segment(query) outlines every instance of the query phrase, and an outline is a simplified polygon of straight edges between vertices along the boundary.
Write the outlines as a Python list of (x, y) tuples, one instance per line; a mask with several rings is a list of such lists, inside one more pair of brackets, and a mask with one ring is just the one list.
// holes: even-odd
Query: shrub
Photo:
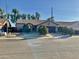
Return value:
[(46, 35), (48, 32), (48, 30), (46, 26), (41, 26), (38, 28), (38, 32), (42, 35)]
[(71, 35), (71, 37), (74, 33), (75, 35), (75, 31), (71, 28), (69, 29), (68, 30), (69, 35)]
[(26, 32), (28, 33), (31, 32), (31, 27), (30, 29), (28, 25), (24, 25), (22, 31), (23, 32), (27, 33)]
[(63, 27), (59, 27), (58, 31), (59, 29), (59, 33), (66, 35), (65, 34), (73, 35), (74, 34), (74, 30), (71, 28)]

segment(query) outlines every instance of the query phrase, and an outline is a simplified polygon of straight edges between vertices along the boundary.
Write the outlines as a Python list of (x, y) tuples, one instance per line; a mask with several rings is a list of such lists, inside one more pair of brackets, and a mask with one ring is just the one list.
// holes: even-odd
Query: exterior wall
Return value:
[[(21, 32), (21, 31), (23, 28), (24, 24), (19, 23), (21, 24), (16, 24), (17, 31), (20, 32)], [(33, 26), (32, 30), (35, 32), (37, 31), (37, 26)]]
[(79, 35), (79, 31), (77, 30), (75, 30), (75, 34), (78, 35)]
[(24, 24), (16, 24), (17, 30), (18, 31), (19, 31), (23, 28)]
[[(50, 33), (56, 33), (56, 27), (54, 26), (47, 26), (49, 34)], [(17, 31), (22, 32), (19, 30), (22, 30), (24, 25), (25, 24), (23, 24), (19, 23), (21, 24), (16, 24), (17, 30)], [(32, 31), (35, 32), (37, 31), (37, 26), (33, 25)]]

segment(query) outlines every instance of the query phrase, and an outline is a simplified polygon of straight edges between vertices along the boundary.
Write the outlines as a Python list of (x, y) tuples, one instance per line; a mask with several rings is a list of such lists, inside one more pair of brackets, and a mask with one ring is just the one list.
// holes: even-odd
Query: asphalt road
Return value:
[(0, 59), (79, 59), (79, 39), (74, 39), (70, 40), (72, 39), (66, 40), (61, 40), (47, 39), (32, 39), (30, 40), (25, 40), (11, 41), (0, 41)]
[(27, 43), (28, 42), (25, 42), (21, 40), (19, 41), (20, 40), (16, 41), (0, 41), (0, 59), (33, 59), (32, 51), (31, 50)]

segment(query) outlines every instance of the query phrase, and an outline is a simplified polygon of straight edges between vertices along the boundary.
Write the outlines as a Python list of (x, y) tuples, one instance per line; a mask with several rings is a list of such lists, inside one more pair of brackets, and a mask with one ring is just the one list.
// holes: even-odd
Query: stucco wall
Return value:
[(16, 24), (17, 30), (18, 30), (22, 29), (24, 24), (18, 24), (20, 23)]

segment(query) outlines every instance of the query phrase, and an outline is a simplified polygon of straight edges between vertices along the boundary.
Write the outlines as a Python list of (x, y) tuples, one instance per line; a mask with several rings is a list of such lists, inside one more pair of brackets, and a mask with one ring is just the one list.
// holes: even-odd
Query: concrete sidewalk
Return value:
[(0, 40), (20, 40), (24, 39), (24, 38), (17, 36), (12, 37), (8, 36), (0, 36)]

